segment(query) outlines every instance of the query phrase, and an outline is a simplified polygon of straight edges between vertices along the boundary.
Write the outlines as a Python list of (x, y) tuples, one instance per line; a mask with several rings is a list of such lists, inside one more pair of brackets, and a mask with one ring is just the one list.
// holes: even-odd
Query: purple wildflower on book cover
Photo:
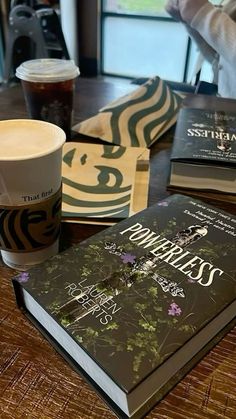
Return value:
[(192, 278), (188, 276), (187, 278), (187, 282), (189, 283), (193, 283), (196, 284), (197, 282), (197, 280)]
[(129, 263), (133, 264), (135, 262), (136, 256), (129, 253), (125, 253), (121, 255), (121, 258), (124, 264), (125, 262), (125, 264)]
[(182, 311), (180, 307), (174, 302), (172, 302), (169, 307), (168, 311), (168, 315), (174, 316), (178, 316), (181, 315)]
[(29, 273), (27, 272), (21, 272), (17, 277), (18, 282), (23, 283), (27, 282), (29, 279)]

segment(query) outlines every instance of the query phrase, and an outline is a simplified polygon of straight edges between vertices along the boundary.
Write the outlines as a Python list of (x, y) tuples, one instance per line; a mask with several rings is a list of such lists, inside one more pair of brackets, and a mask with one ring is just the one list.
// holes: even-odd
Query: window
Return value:
[[(175, 21), (166, 13), (164, 7), (167, 0), (103, 0), (101, 14), (101, 71), (103, 74), (129, 77), (150, 77), (154, 75), (158, 75), (162, 78), (173, 81), (182, 82), (190, 82), (194, 78), (195, 66), (199, 54), (196, 45), (191, 41), (183, 24)], [(211, 70), (210, 66), (205, 66), (205, 76), (200, 78), (210, 81), (211, 75)], [(220, 0), (215, 0), (216, 5)]]
[(189, 80), (193, 63), (193, 56), (196, 52), (182, 24), (173, 20), (164, 10), (165, 0), (145, 0), (141, 1), (133, 0), (107, 0), (102, 2), (102, 56), (101, 65), (103, 74), (118, 75), (129, 77), (147, 77), (157, 75), (165, 79), (182, 82)]

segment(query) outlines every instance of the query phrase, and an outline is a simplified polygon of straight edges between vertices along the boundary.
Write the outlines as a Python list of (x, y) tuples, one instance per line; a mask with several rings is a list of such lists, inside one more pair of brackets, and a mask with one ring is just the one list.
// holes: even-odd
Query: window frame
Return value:
[[(144, 14), (122, 13), (111, 12), (105, 10), (104, 0), (100, 0), (100, 71), (102, 75), (107, 76), (112, 76), (124, 78), (131, 78), (130, 76), (118, 75), (113, 73), (109, 73), (104, 70), (104, 50), (105, 44), (104, 46), (105, 41), (104, 30), (105, 25), (104, 24), (105, 19), (110, 17), (120, 19), (135, 19), (155, 21), (167, 22), (171, 22), (176, 23), (172, 17), (167, 15), (148, 15)], [(187, 45), (185, 55), (183, 78), (184, 79), (179, 81), (185, 83), (187, 82), (189, 66), (190, 66), (190, 57), (192, 45), (191, 39), (188, 35)]]

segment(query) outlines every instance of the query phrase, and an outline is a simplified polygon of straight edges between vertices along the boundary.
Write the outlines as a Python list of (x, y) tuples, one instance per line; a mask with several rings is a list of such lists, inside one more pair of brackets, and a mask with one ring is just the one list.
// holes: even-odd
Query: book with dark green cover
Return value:
[(140, 418), (150, 410), (217, 341), (234, 322), (236, 309), (236, 275), (235, 252), (236, 217), (190, 197), (176, 194), (111, 227), (68, 249), (40, 265), (18, 275), (13, 280), (17, 303), (57, 348), (95, 387), (121, 418)]
[(170, 186), (175, 187), (179, 187), (196, 190), (211, 191), (236, 195), (236, 100), (215, 97), (204, 95), (191, 95), (184, 100), (178, 116), (174, 137), (174, 141), (171, 154), (171, 161)]

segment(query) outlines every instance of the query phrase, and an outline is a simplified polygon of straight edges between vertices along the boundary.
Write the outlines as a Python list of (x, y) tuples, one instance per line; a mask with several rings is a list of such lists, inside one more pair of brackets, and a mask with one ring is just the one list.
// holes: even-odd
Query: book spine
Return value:
[(16, 301), (18, 308), (25, 312), (26, 311), (23, 294), (22, 290), (22, 286), (18, 281), (17, 279), (13, 278), (12, 281), (14, 291), (15, 295)]

